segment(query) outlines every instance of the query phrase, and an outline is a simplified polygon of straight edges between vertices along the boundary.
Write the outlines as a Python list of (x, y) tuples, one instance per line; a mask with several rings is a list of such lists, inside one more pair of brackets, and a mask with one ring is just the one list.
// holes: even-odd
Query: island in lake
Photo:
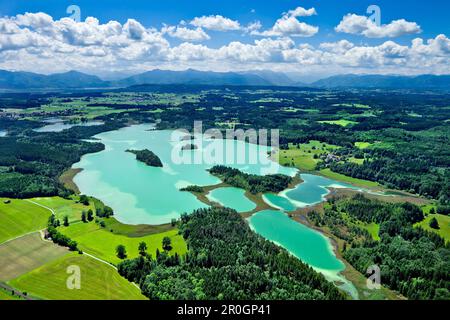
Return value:
[(136, 159), (144, 163), (149, 166), (162, 168), (163, 164), (160, 159), (156, 154), (151, 151), (147, 149), (143, 149), (145, 150), (126, 150), (126, 152), (132, 153), (136, 155)]

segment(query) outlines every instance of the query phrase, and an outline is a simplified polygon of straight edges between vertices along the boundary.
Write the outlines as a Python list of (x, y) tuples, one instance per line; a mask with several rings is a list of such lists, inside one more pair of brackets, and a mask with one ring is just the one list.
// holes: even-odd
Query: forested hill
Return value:
[(218, 299), (233, 300), (301, 300), (344, 299), (345, 297), (335, 286), (314, 270), (291, 255), (287, 251), (264, 239), (251, 231), (248, 225), (238, 213), (230, 209), (213, 208), (197, 210), (191, 215), (183, 215), (180, 224), (181, 232), (188, 243), (189, 251), (185, 257), (168, 257), (167, 253), (157, 254), (156, 261), (148, 256), (126, 261), (119, 265), (119, 273), (129, 280), (140, 284), (143, 294), (153, 300), (214, 300)]

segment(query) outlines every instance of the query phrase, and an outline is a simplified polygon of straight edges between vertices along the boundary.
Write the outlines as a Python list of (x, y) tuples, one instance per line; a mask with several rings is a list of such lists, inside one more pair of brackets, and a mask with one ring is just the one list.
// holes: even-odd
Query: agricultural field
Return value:
[[(140, 289), (120, 276), (113, 267), (87, 256), (76, 253), (71, 253), (54, 261), (29, 272), (9, 282), (13, 287), (43, 299), (58, 300), (143, 300), (146, 298), (140, 293)], [(76, 266), (80, 268), (80, 289), (74, 289), (72, 290), (67, 288), (67, 280), (69, 275), (67, 272), (69, 266)]]
[(0, 245), (0, 281), (8, 281), (37, 268), (53, 260), (68, 254), (69, 251), (65, 248), (57, 246), (51, 242), (42, 240), (40, 233), (34, 233)]
[(78, 247), (82, 250), (104, 260), (113, 264), (117, 264), (122, 261), (116, 254), (116, 247), (119, 245), (125, 245), (127, 253), (127, 258), (135, 258), (139, 256), (138, 248), (139, 242), (146, 242), (148, 248), (147, 252), (155, 257), (156, 250), (159, 249), (162, 253), (162, 241), (165, 236), (171, 239), (173, 249), (169, 252), (173, 254), (177, 253), (181, 255), (187, 252), (186, 244), (183, 239), (178, 233), (178, 230), (174, 230), (141, 237), (130, 237), (113, 233), (111, 229), (103, 228), (94, 222), (88, 223), (78, 223), (72, 224), (68, 227), (62, 227), (58, 230), (72, 239), (78, 242)]
[(51, 214), (50, 211), (37, 205), (25, 200), (21, 200), (0, 198), (0, 244), (10, 239), (12, 239), (28, 233), (44, 229)]

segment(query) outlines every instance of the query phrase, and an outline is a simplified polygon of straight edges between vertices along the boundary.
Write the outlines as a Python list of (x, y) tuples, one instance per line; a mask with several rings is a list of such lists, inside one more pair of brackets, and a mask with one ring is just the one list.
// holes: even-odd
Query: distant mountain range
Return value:
[(13, 72), (0, 70), (0, 89), (10, 89), (14, 90), (33, 89), (67, 89), (86, 88), (109, 87), (108, 83), (95, 76), (89, 75), (74, 71), (72, 71), (65, 73), (47, 75), (25, 72)]
[(440, 76), (432, 75), (408, 76), (378, 75), (339, 75), (317, 81), (312, 84), (314, 87), (331, 88), (373, 88), (406, 89), (450, 89), (450, 75), (444, 75)]
[(308, 85), (294, 81), (283, 73), (268, 71), (226, 72), (208, 72), (189, 69), (184, 71), (153, 70), (115, 81), (105, 81), (96, 76), (89, 75), (75, 71), (57, 74), (45, 75), (27, 72), (14, 72), (0, 70), (0, 89), (7, 90), (58, 89), (82, 89), (105, 88), (114, 88), (144, 85), (165, 85), (172, 84), (195, 85), (209, 85), (218, 86), (225, 85), (248, 86), (283, 86), (329, 88), (359, 88), (412, 89), (441, 89), (450, 90), (450, 75), (437, 76), (433, 75), (409, 76), (379, 75), (339, 75), (320, 80)]

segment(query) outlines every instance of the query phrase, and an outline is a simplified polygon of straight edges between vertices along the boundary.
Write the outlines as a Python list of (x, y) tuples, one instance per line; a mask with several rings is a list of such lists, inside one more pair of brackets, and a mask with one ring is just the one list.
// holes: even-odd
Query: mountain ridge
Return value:
[(0, 70), (0, 89), (13, 90), (42, 89), (74, 89), (117, 88), (144, 85), (168, 85), (172, 84), (193, 85), (206, 85), (219, 86), (223, 85), (244, 86), (272, 86), (323, 88), (328, 89), (336, 88), (385, 89), (439, 89), (450, 90), (450, 75), (433, 75), (429, 74), (413, 76), (390, 75), (350, 74), (336, 75), (307, 84), (293, 80), (283, 73), (266, 70), (231, 72), (200, 71), (192, 69), (181, 71), (176, 71), (155, 69), (114, 81), (106, 81), (97, 76), (75, 71), (46, 75), (29, 72)]

